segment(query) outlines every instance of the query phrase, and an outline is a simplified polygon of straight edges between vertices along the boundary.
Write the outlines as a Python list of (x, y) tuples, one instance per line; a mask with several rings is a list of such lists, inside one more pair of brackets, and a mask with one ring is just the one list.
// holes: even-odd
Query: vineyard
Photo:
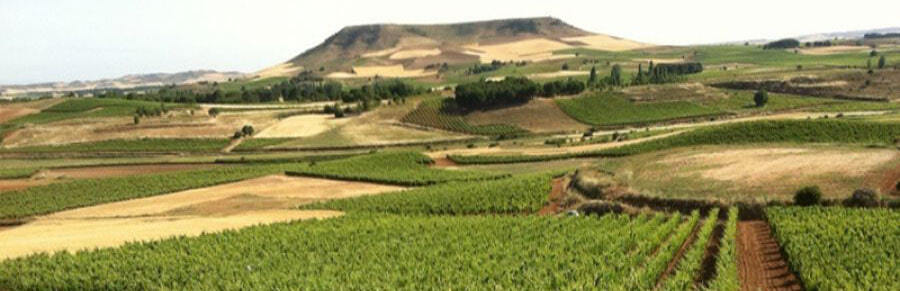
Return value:
[(0, 193), (0, 219), (13, 219), (54, 212), (72, 208), (170, 193), (178, 191), (237, 181), (282, 172), (296, 166), (296, 164), (267, 164), (263, 165), (226, 167), (214, 169), (158, 174), (151, 174), (123, 177), (75, 180), (68, 182), (33, 187), (23, 190), (4, 192)]
[(32, 146), (0, 149), (0, 152), (41, 153), (93, 152), (217, 152), (229, 144), (229, 139), (193, 138), (144, 138), (142, 139), (128, 139), (66, 144), (62, 145)]
[(514, 163), (546, 161), (563, 159), (606, 156), (611, 157), (632, 155), (679, 147), (702, 145), (781, 143), (834, 143), (876, 145), (888, 145), (893, 143), (895, 138), (900, 135), (900, 124), (869, 122), (853, 120), (785, 120), (783, 121), (758, 121), (737, 123), (695, 130), (660, 139), (603, 150), (544, 155), (449, 155), (450, 159), (459, 164), (481, 164)]
[(562, 110), (575, 119), (584, 123), (599, 126), (612, 126), (642, 124), (646, 124), (671, 120), (689, 118), (698, 118), (723, 115), (724, 113), (716, 109), (685, 101), (645, 103), (633, 103), (621, 95), (601, 92), (572, 99), (561, 99), (556, 102)]
[(345, 211), (360, 211), (385, 212), (399, 214), (442, 214), (457, 215), (495, 213), (524, 214), (535, 213), (545, 202), (550, 191), (550, 185), (551, 175), (545, 174), (521, 176), (489, 181), (463, 182), (452, 182), (416, 189), (373, 196), (364, 196), (350, 199), (334, 200), (318, 204), (305, 205), (303, 209), (329, 209)]
[(709, 288), (713, 290), (728, 291), (733, 291), (740, 290), (740, 284), (738, 270), (738, 260), (736, 236), (737, 236), (737, 227), (739, 211), (737, 207), (732, 207), (729, 211), (723, 235), (719, 244), (719, 252), (716, 261), (715, 272), (716, 276), (709, 284)]
[(821, 290), (900, 290), (900, 238), (900, 212), (886, 209), (858, 209), (827, 207), (776, 207), (767, 209), (766, 214), (773, 227), (777, 239), (784, 249), (790, 259), (790, 266), (802, 279), (806, 288)]
[(578, 218), (479, 216), (400, 216), (365, 214), (352, 214), (341, 218), (254, 227), (192, 238), (175, 238), (157, 242), (130, 244), (119, 248), (69, 254), (41, 255), (0, 263), (0, 285), (14, 290), (31, 289), (288, 289), (292, 286), (305, 286), (312, 289), (333, 290), (353, 286), (360, 289), (615, 289), (626, 284), (637, 286), (652, 286), (661, 272), (659, 267), (650, 264), (657, 262), (654, 250), (662, 243), (680, 245), (696, 219), (683, 223), (678, 215), (668, 218), (662, 215), (633, 217), (619, 215)]
[(453, 101), (450, 99), (428, 99), (421, 102), (419, 106), (401, 119), (404, 122), (450, 131), (478, 135), (519, 135), (527, 133), (525, 130), (514, 126), (502, 124), (492, 125), (473, 125), (466, 122), (463, 116), (450, 110), (445, 108), (445, 103)]
[(698, 233), (695, 240), (682, 258), (678, 262), (675, 274), (667, 279), (664, 283), (664, 290), (696, 290), (694, 283), (698, 278), (696, 278), (699, 273), (704, 255), (718, 218), (719, 209), (715, 207), (708, 215)]
[(490, 179), (495, 179), (503, 176), (471, 171), (455, 171), (429, 168), (428, 164), (434, 162), (429, 158), (419, 153), (413, 152), (384, 152), (332, 161), (299, 166), (286, 174), (293, 175), (306, 176), (391, 184), (413, 186), (427, 185), (451, 181), (460, 181)]

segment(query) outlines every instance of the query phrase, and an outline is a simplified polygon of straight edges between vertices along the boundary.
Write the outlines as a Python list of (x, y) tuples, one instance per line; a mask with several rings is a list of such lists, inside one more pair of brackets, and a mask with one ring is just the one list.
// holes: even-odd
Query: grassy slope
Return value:
[(463, 116), (453, 113), (449, 113), (447, 107), (449, 103), (452, 103), (452, 99), (442, 99), (436, 98), (422, 101), (418, 107), (403, 118), (402, 121), (419, 125), (451, 131), (470, 134), (485, 135), (513, 135), (526, 133), (526, 131), (518, 127), (504, 124), (490, 125), (473, 125), (466, 122)]
[(685, 118), (715, 116), (725, 114), (722, 111), (712, 108), (685, 101), (645, 103), (633, 103), (617, 93), (599, 92), (594, 92), (581, 97), (556, 100), (562, 110), (577, 120), (588, 124), (600, 126), (610, 126), (642, 124)]

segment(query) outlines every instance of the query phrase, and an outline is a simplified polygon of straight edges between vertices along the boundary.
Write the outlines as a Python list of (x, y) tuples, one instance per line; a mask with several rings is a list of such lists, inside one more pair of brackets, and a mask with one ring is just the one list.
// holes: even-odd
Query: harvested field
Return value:
[(39, 110), (30, 108), (16, 107), (4, 105), (4, 107), (0, 107), (0, 123), (1, 123), (23, 116), (30, 114), (39, 112)]
[(255, 179), (164, 195), (118, 202), (64, 211), (37, 218), (32, 222), (0, 232), (0, 244), (7, 246), (0, 258), (12, 258), (36, 252), (49, 252), (61, 250), (73, 251), (87, 248), (116, 246), (131, 241), (159, 239), (176, 235), (194, 235), (260, 224), (311, 218), (327, 218), (342, 214), (334, 211), (308, 211), (288, 210), (298, 205), (324, 200), (368, 195), (405, 189), (401, 187), (311, 178), (302, 178), (274, 175)]
[(327, 77), (335, 79), (358, 78), (382, 77), (389, 78), (412, 78), (429, 76), (437, 74), (433, 71), (426, 71), (422, 69), (407, 70), (403, 65), (387, 65), (383, 66), (353, 66), (353, 73), (341, 72), (330, 73)]
[(557, 71), (559, 72), (541, 73), (531, 74), (526, 77), (533, 79), (546, 79), (566, 77), (583, 76), (589, 75), (590, 71)]
[(597, 34), (596, 35), (584, 36), (579, 37), (563, 38), (564, 41), (569, 42), (580, 43), (582, 47), (599, 50), (610, 51), (623, 51), (649, 47), (652, 45), (642, 43), (634, 41), (611, 36), (607, 35)]
[(467, 52), (469, 54), (478, 56), (482, 63), (489, 63), (495, 60), (504, 61), (521, 61), (536, 62), (559, 59), (571, 58), (575, 55), (568, 55), (552, 54), (555, 51), (572, 48), (573, 47), (561, 42), (543, 38), (534, 38), (525, 40), (493, 45), (481, 45), (477, 44), (466, 46)]
[(838, 174), (845, 177), (859, 177), (883, 164), (900, 157), (900, 153), (892, 150), (854, 151), (826, 150), (822, 151), (797, 148), (761, 148), (759, 149), (742, 149), (692, 155), (667, 159), (662, 161), (673, 166), (688, 165), (698, 165), (704, 169), (699, 171), (701, 176), (708, 179), (722, 180), (749, 185), (756, 185), (783, 182), (791, 180), (801, 180), (812, 177), (830, 174)]
[(819, 47), (805, 48), (801, 48), (797, 50), (802, 54), (811, 55), (827, 55), (845, 53), (856, 53), (867, 52), (871, 50), (871, 48), (867, 46), (859, 46), (841, 45), (836, 46)]
[(25, 189), (31, 187), (49, 184), (54, 182), (54, 180), (46, 179), (35, 180), (33, 179), (0, 179), (0, 192), (18, 190)]
[(261, 138), (297, 137), (309, 137), (324, 132), (348, 121), (350, 119), (336, 119), (333, 115), (319, 114), (311, 114), (307, 115), (299, 115), (286, 118), (280, 121), (274, 125), (263, 130), (255, 136)]
[(389, 59), (393, 60), (397, 60), (417, 58), (440, 55), (443, 52), (439, 49), (416, 49), (404, 50), (398, 51), (390, 55)]
[(622, 89), (628, 99), (637, 102), (672, 101), (683, 101), (688, 100), (699, 101), (725, 99), (730, 98), (727, 94), (721, 90), (698, 83), (681, 83), (677, 84), (670, 84), (643, 86), (634, 86)]
[(586, 130), (590, 127), (571, 118), (560, 109), (552, 99), (535, 99), (524, 105), (494, 110), (473, 112), (465, 116), (465, 120), (470, 123), (476, 125), (507, 124), (514, 125), (533, 132), (553, 132)]

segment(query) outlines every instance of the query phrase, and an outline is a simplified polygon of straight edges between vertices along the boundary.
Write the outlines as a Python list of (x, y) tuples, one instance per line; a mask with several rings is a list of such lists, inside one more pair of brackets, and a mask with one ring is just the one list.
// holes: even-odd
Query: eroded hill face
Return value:
[(293, 75), (305, 69), (319, 71), (324, 75), (335, 79), (379, 76), (386, 77), (423, 77), (437, 74), (444, 63), (451, 65), (455, 64), (498, 61), (536, 62), (571, 57), (573, 55), (554, 53), (559, 51), (579, 47), (616, 51), (640, 48), (648, 45), (632, 41), (588, 32), (554, 18), (532, 18), (436, 25), (398, 25), (394, 24), (368, 25), (347, 27), (327, 39), (320, 45), (301, 54), (285, 63), (271, 67), (259, 72), (260, 77)]

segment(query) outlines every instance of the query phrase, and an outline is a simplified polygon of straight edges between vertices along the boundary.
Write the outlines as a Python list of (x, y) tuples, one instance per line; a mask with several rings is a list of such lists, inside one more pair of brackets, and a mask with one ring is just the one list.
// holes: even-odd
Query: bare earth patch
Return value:
[(379, 77), (392, 78), (412, 78), (430, 76), (436, 74), (436, 71), (426, 71), (423, 69), (414, 69), (408, 70), (403, 65), (370, 66), (355, 66), (352, 73), (342, 72), (335, 72), (326, 76), (329, 78), (336, 79), (359, 78)]
[(156, 240), (178, 235), (195, 235), (262, 224), (313, 218), (326, 218), (342, 215), (336, 211), (303, 211), (290, 209), (299, 205), (316, 201), (377, 194), (405, 189), (401, 187), (365, 183), (275, 175), (255, 179), (164, 195), (124, 201), (64, 211), (40, 217), (24, 225), (0, 231), (0, 259), (19, 257), (38, 252), (74, 251), (99, 247), (111, 247), (134, 241)]

